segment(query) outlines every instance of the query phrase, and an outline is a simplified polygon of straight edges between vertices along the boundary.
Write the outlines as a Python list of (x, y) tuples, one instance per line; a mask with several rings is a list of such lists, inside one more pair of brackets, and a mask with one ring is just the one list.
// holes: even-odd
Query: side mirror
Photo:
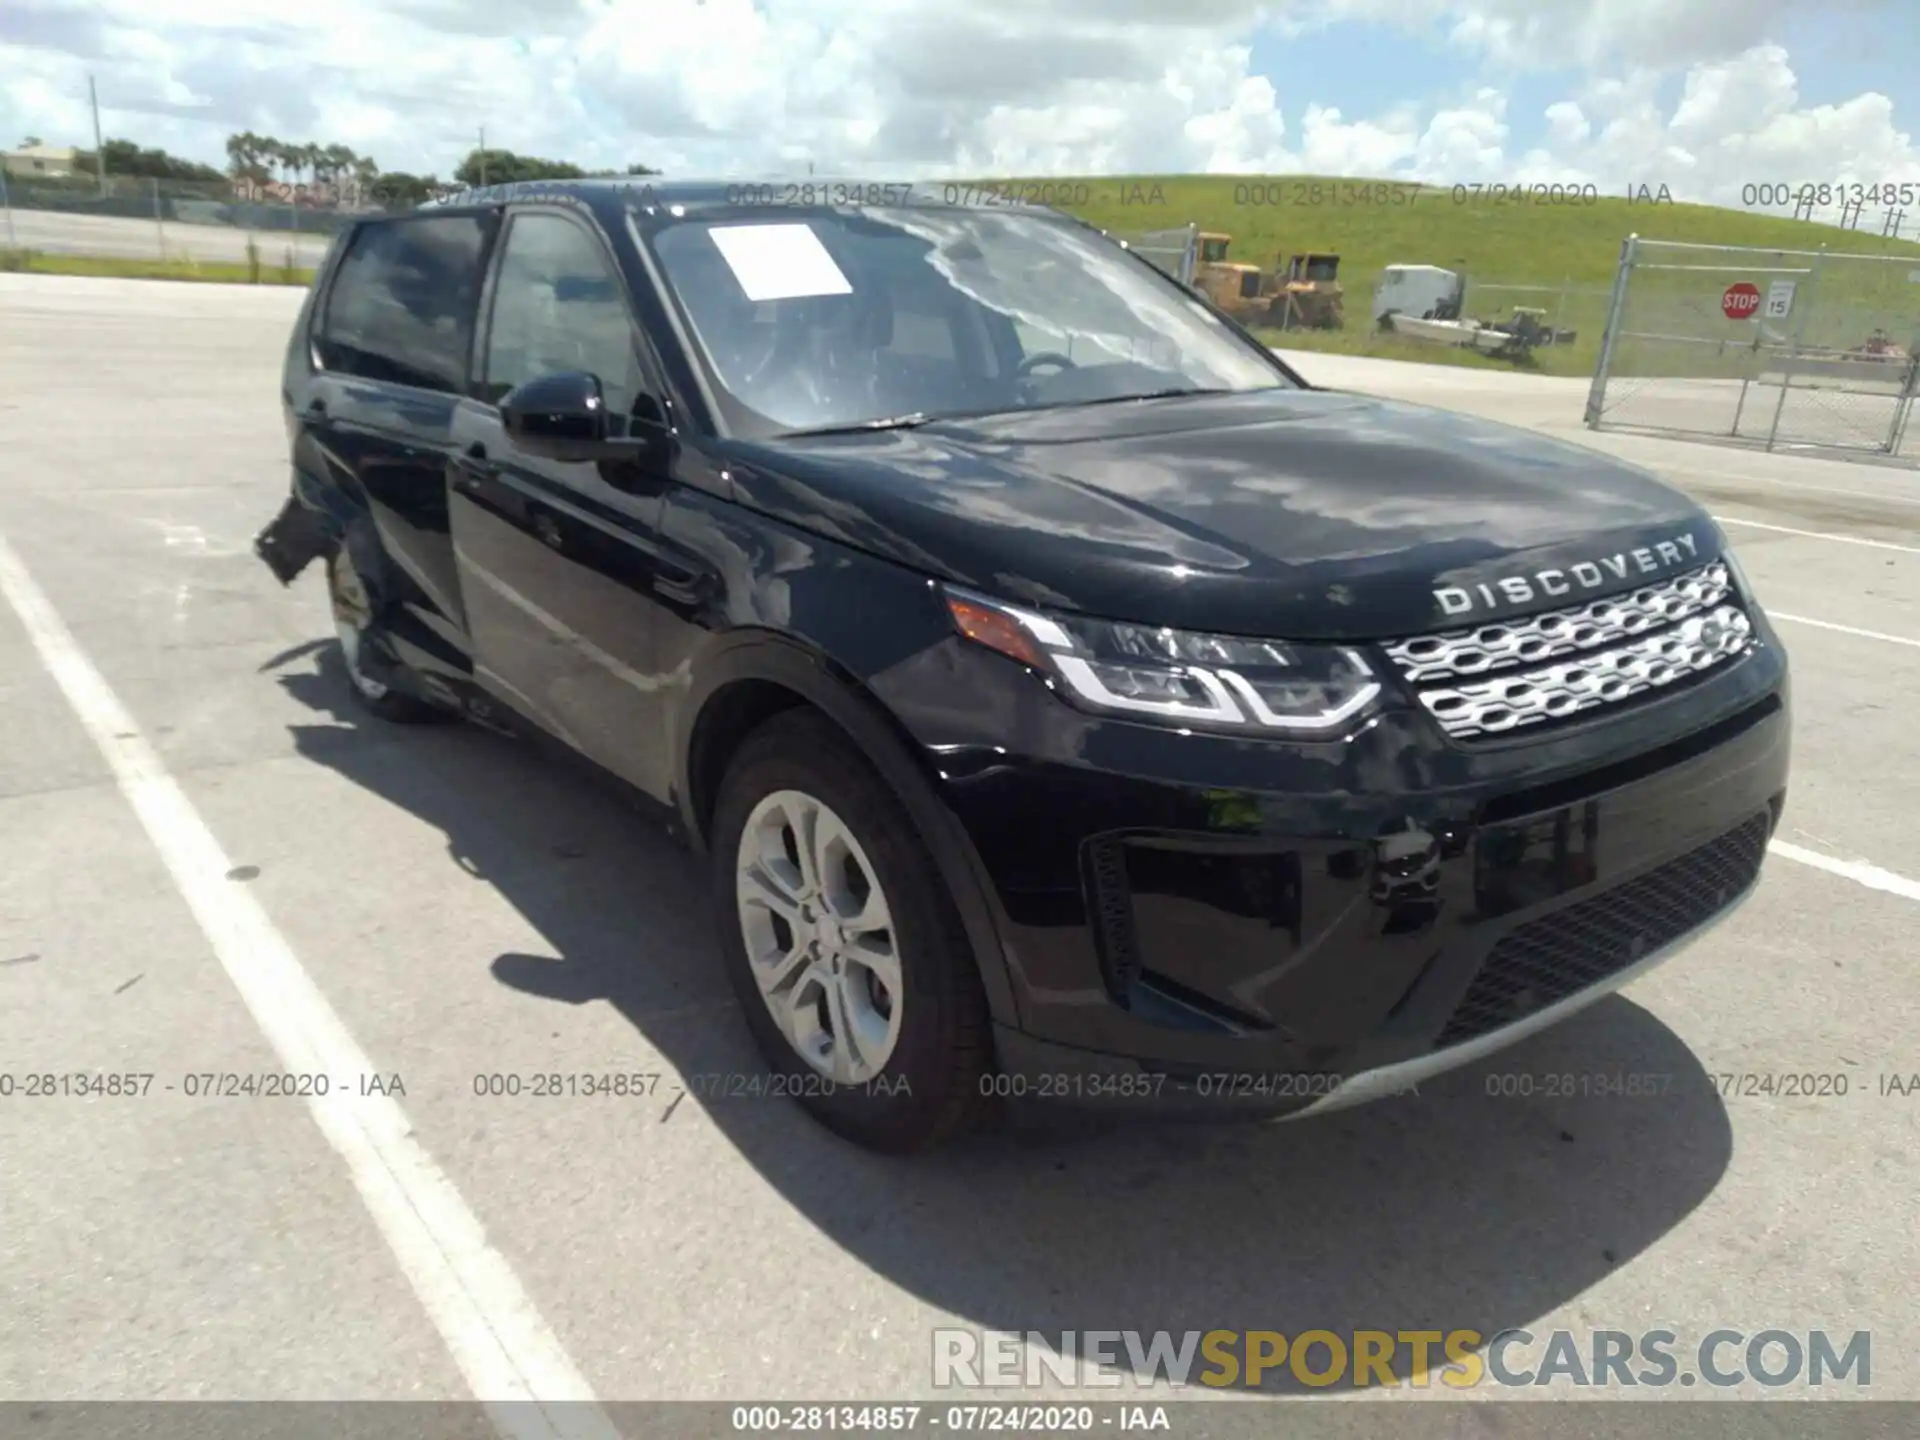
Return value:
[(586, 372), (561, 372), (536, 377), (512, 389), (500, 401), (503, 429), (514, 446), (528, 454), (565, 462), (587, 462), (609, 457), (611, 429), (599, 378)]

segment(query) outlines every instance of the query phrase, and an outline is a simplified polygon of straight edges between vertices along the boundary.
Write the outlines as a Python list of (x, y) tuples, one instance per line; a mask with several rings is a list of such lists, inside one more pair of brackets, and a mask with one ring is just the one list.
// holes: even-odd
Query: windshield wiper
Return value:
[(822, 436), (838, 434), (911, 429), (945, 417), (921, 410), (894, 416), (861, 421), (784, 431), (782, 437)]
[(1236, 393), (1227, 387), (1171, 387), (1163, 389), (1080, 401), (1061, 402), (1061, 407), (1107, 405), (1167, 398)]
[(1040, 411), (1124, 403), (1176, 397), (1237, 393), (1226, 387), (1170, 387), (1165, 389), (1095, 399), (974, 411), (948, 412), (915, 411), (889, 417), (783, 431), (778, 438), (795, 438), (912, 429), (931, 423), (1029, 414)]

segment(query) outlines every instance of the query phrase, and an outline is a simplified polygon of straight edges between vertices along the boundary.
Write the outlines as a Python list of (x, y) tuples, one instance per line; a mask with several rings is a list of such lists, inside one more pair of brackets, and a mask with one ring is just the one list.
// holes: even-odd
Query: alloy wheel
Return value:
[(736, 903), (749, 964), (773, 1019), (792, 1047), (815, 1071), (840, 1085), (872, 1082), (886, 1067), (900, 1036), (904, 991), (891, 911), (871, 861), (846, 823), (818, 798), (790, 788), (766, 795), (753, 809), (742, 832), (736, 859)]

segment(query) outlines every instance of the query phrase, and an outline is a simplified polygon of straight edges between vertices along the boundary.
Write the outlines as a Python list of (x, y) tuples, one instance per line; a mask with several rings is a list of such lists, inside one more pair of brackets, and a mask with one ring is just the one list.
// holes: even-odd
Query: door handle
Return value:
[(495, 478), (499, 473), (499, 467), (489, 461), (487, 449), (483, 443), (474, 441), (455, 457), (454, 487), (467, 492), (477, 492), (485, 481)]
[(327, 417), (328, 409), (324, 399), (316, 397), (309, 402), (305, 408), (304, 415), (309, 420), (322, 420)]

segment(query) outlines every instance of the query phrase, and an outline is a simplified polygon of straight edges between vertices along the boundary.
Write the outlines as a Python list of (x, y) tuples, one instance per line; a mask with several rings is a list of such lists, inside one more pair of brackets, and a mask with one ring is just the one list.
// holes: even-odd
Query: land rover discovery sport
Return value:
[(823, 1123), (871, 1147), (913, 1149), (955, 1134), (995, 1095), (1309, 1114), (1395, 1090), (1538, 1030), (1632, 979), (1746, 898), (1783, 807), (1789, 761), (1788, 663), (1717, 525), (1694, 503), (1643, 470), (1588, 449), (1451, 413), (1314, 387), (1204, 300), (1091, 227), (1055, 212), (908, 186), (740, 186), (647, 181), (509, 185), (356, 225), (336, 243), (296, 323), (284, 366), (293, 494), (257, 548), (283, 582), (323, 560), (344, 661), (360, 701), (393, 722), (463, 715), (559, 742), (664, 812), (710, 866), (721, 955), (765, 1060)]

